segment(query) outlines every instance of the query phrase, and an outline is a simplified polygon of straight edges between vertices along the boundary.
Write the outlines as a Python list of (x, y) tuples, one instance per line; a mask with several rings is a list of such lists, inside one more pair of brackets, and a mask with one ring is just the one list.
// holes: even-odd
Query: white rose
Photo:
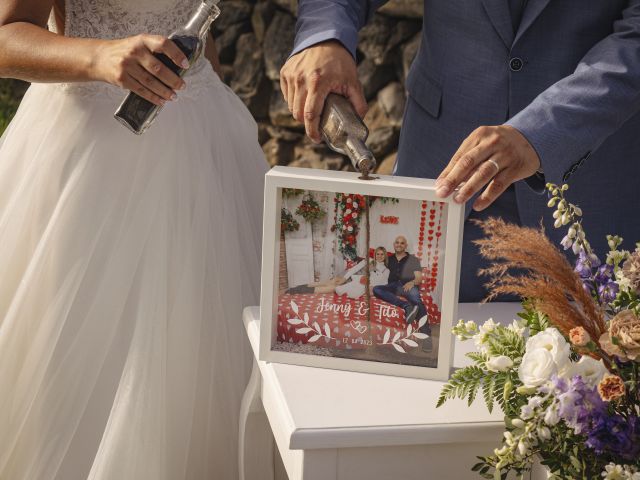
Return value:
[(592, 387), (597, 386), (605, 374), (609, 373), (602, 360), (596, 360), (588, 356), (582, 356), (578, 362), (570, 364), (569, 368), (564, 369), (560, 376), (569, 379), (577, 375), (579, 375), (586, 384)]
[(512, 359), (507, 356), (502, 355), (498, 356), (494, 356), (489, 359), (486, 363), (487, 370), (494, 372), (503, 372), (507, 370), (512, 367), (514, 363)]
[(570, 360), (570, 345), (556, 328), (548, 328), (529, 338), (526, 344), (526, 351), (536, 350), (542, 348), (546, 350), (551, 354), (553, 361), (557, 365), (557, 370), (561, 370), (566, 367)]
[(526, 387), (537, 387), (548, 381), (553, 374), (557, 372), (557, 366), (550, 351), (544, 348), (539, 348), (532, 350), (528, 350), (524, 355), (518, 373), (519, 378)]

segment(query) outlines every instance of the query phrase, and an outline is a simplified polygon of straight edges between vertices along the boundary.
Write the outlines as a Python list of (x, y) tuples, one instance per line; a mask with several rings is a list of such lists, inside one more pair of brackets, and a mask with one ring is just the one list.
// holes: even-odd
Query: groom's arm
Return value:
[(358, 31), (364, 26), (375, 10), (384, 4), (388, 0), (300, 0), (298, 8), (298, 18), (296, 26), (296, 34), (292, 56), (303, 50), (316, 44), (330, 40), (337, 40), (349, 51), (354, 58), (358, 39)]
[(386, 0), (300, 0), (293, 53), (280, 71), (280, 84), (283, 95), (294, 118), (304, 123), (307, 134), (316, 143), (320, 143), (319, 121), (326, 97), (330, 92), (338, 93), (348, 98), (361, 118), (367, 112), (367, 106), (357, 74), (355, 59), (358, 31), (366, 22), (370, 16)]
[(507, 122), (525, 136), (538, 153), (547, 180), (557, 184), (563, 183), (609, 136), (615, 132), (633, 115), (640, 111), (640, 0), (630, 0), (620, 19), (614, 23), (613, 32), (594, 46), (582, 59), (573, 73), (546, 89), (529, 105)]
[[(503, 125), (495, 127), (480, 127), (462, 145), (436, 183), (438, 189), (442, 188), (441, 196), (448, 196), (460, 185), (456, 201), (465, 202), (487, 185), (474, 204), (474, 208), (483, 209), (492, 203), (510, 184), (525, 178), (531, 187), (537, 187), (530, 176), (541, 166), (547, 181), (556, 184), (564, 183), (610, 135), (617, 131), (626, 121), (640, 110), (640, 0), (630, 0), (621, 17), (614, 23), (612, 33), (593, 46), (580, 61), (574, 72), (552, 85), (535, 98), (531, 103)], [(499, 166), (497, 175), (491, 163), (486, 161), (489, 157), (496, 159)], [(539, 182), (538, 187), (542, 188), (545, 183)]]

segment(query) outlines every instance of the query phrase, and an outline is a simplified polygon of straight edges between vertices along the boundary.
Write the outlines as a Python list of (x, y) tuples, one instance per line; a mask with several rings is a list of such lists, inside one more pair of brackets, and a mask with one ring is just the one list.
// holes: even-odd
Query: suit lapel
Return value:
[(518, 29), (515, 36), (513, 43), (516, 43), (533, 23), (535, 20), (541, 13), (548, 4), (550, 0), (528, 0), (527, 4), (523, 12), (523, 15)]
[(510, 49), (514, 39), (514, 35), (512, 21), (510, 14), (508, 0), (482, 0), (482, 3), (489, 18), (495, 29), (507, 48)]

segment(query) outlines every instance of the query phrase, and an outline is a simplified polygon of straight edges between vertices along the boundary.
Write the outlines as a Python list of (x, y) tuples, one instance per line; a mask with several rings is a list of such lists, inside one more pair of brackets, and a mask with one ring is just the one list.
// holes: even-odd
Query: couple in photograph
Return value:
[[(371, 261), (370, 272), (370, 291), (376, 298), (403, 309), (405, 316), (405, 321), (408, 325), (428, 314), (420, 293), (420, 285), (423, 279), (422, 267), (419, 258), (407, 251), (408, 243), (405, 236), (400, 235), (395, 238), (393, 245), (394, 253), (389, 256), (385, 247), (377, 247), (374, 253), (375, 260)], [(334, 277), (326, 281), (307, 284), (289, 288), (285, 293), (290, 294), (327, 293), (346, 294), (349, 298), (356, 299), (361, 298), (366, 291), (365, 260), (360, 260), (341, 276)], [(432, 343), (430, 326), (428, 322), (420, 328), (420, 332), (430, 336), (423, 343), (423, 350), (428, 351), (432, 350)]]
[[(0, 478), (38, 480), (237, 480), (237, 423), (240, 400), (252, 359), (241, 325), (241, 307), (258, 303), (262, 185), (267, 166), (257, 140), (257, 127), (246, 108), (214, 71), (217, 61), (213, 42), (183, 80), (155, 58), (159, 53), (181, 66), (185, 55), (165, 36), (186, 22), (200, 0), (4, 0), (0, 5), (0, 75), (33, 82), (0, 145)], [(539, 0), (430, 0), (426, 2), (422, 44), (405, 85), (409, 92), (396, 169), (398, 175), (438, 178), (438, 195), (474, 205), (469, 220), (499, 215), (509, 222), (535, 226), (546, 212), (536, 193), (545, 180), (560, 184), (570, 178), (574, 200), (591, 213), (584, 225), (598, 250), (611, 230), (631, 239), (640, 237), (640, 225), (608, 214), (640, 203), (636, 185), (640, 99), (640, 0), (614, 0), (598, 2)], [(294, 52), (282, 70), (281, 87), (290, 109), (312, 139), (319, 142), (318, 120), (326, 96), (331, 90), (347, 97), (361, 116), (367, 110), (355, 64), (357, 33), (383, 1), (300, 0)], [(134, 136), (112, 118), (127, 89), (164, 108), (155, 124), (144, 136)], [(474, 223), (466, 223), (460, 299), (478, 302), (486, 293), (475, 272), (482, 264), (470, 242), (481, 234)], [(387, 299), (407, 292), (412, 314), (415, 282), (402, 267), (402, 257), (389, 267), (389, 280), (397, 289), (376, 287)]]
[[(394, 241), (394, 254), (388, 257), (389, 276), (387, 284), (375, 286), (372, 291), (376, 297), (391, 304), (403, 308), (405, 315), (405, 321), (407, 325), (412, 324), (416, 319), (420, 319), (425, 316), (427, 312), (420, 293), (420, 285), (423, 279), (423, 274), (419, 259), (407, 251), (408, 242), (405, 236), (398, 236)], [(429, 336), (422, 341), (422, 350), (428, 352), (433, 349), (433, 342), (428, 320), (418, 331)]]

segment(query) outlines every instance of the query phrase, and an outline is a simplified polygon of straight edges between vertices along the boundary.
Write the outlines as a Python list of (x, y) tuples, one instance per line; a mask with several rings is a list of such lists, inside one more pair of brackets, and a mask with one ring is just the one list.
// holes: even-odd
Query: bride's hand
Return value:
[(188, 68), (189, 64), (187, 58), (175, 43), (165, 37), (154, 35), (143, 34), (117, 40), (107, 40), (97, 49), (94, 63), (95, 75), (97, 79), (131, 91), (157, 105), (164, 105), (167, 101), (176, 99), (175, 91), (184, 88), (185, 82), (153, 55), (160, 53), (166, 55), (177, 65), (183, 68)]

